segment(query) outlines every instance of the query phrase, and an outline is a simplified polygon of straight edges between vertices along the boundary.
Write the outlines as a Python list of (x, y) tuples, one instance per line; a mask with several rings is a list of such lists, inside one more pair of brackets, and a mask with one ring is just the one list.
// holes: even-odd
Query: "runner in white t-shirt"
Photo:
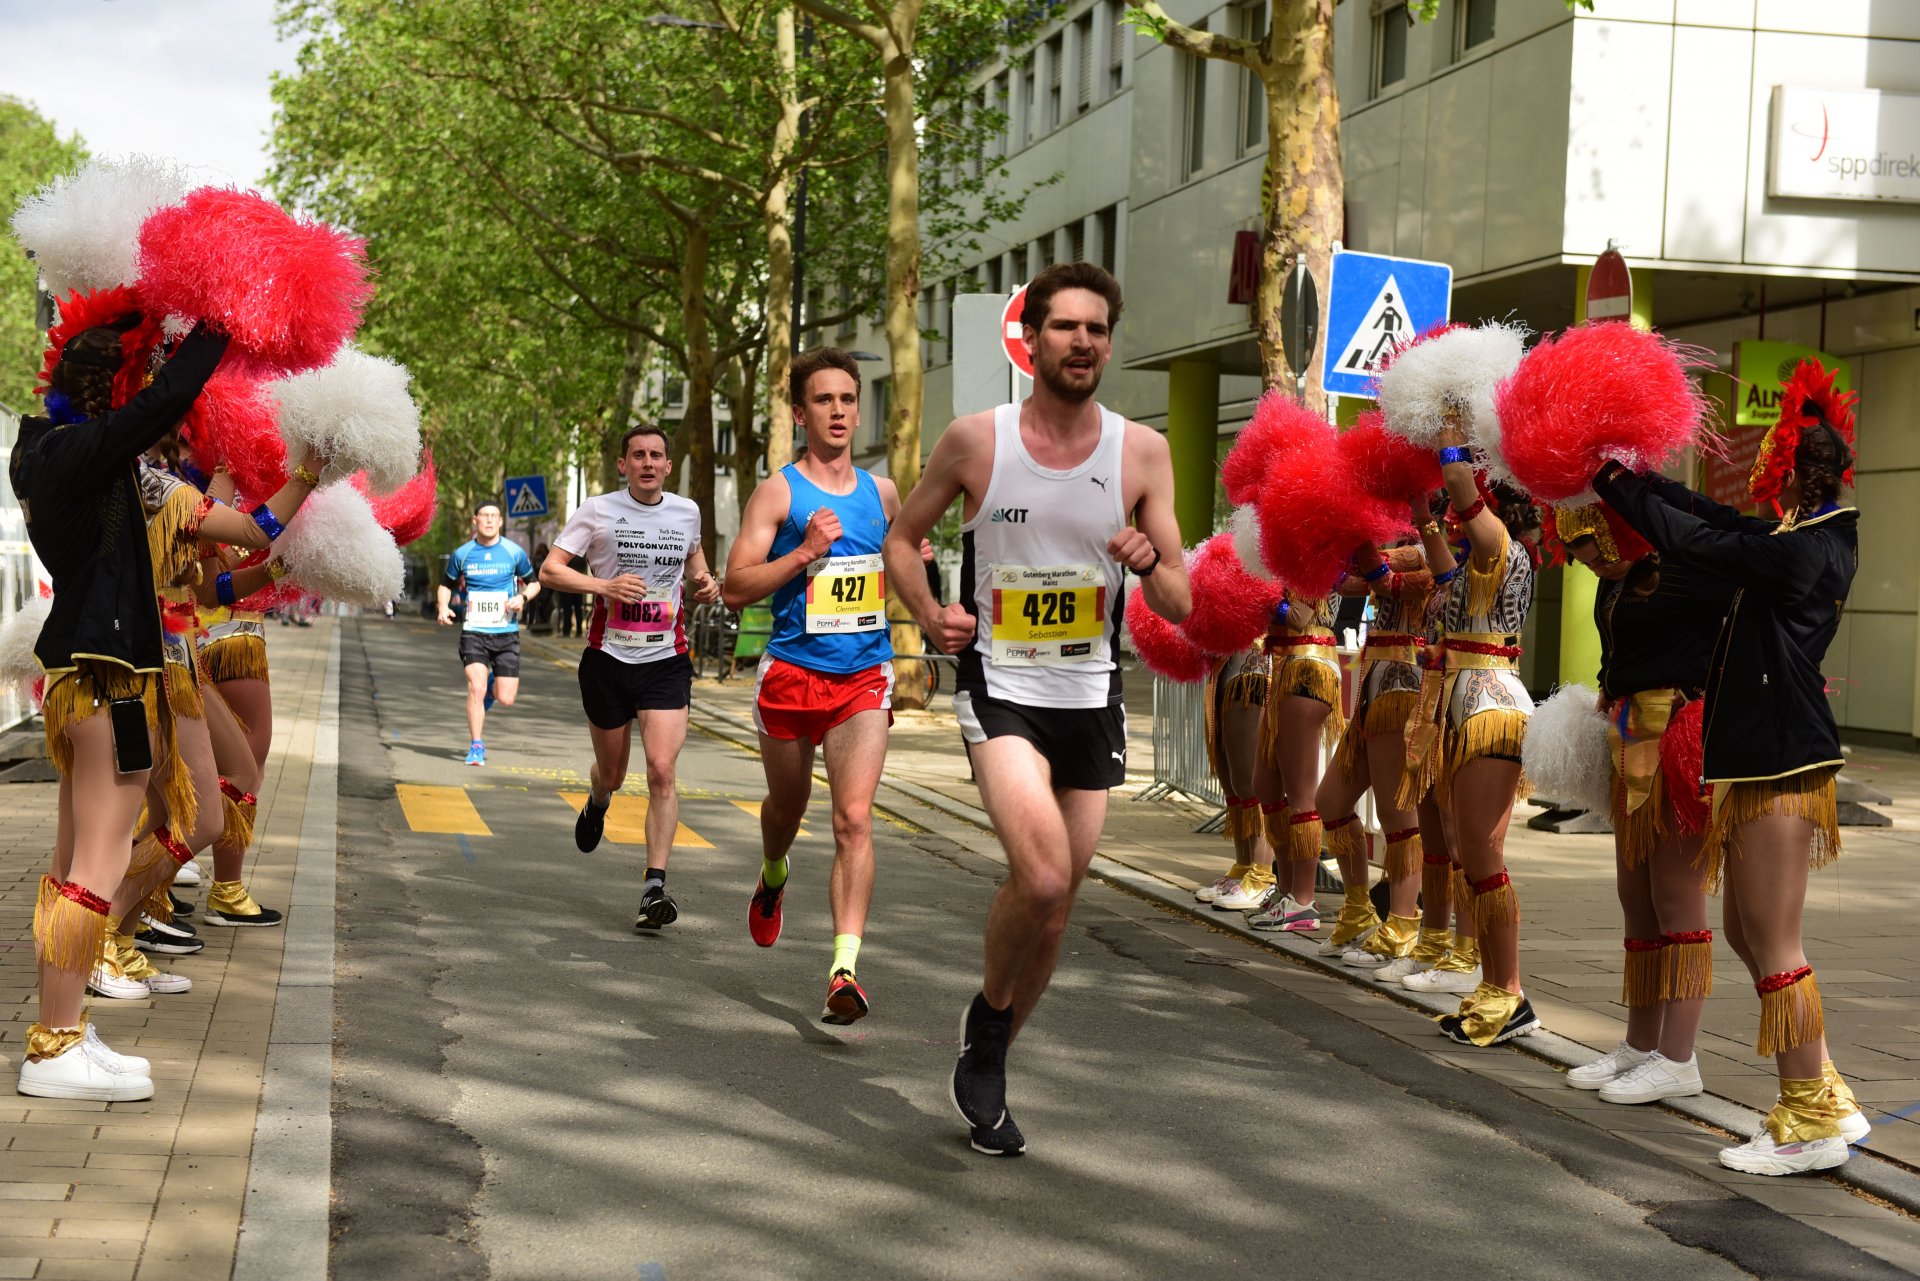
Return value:
[[(693, 599), (706, 604), (720, 599), (720, 585), (709, 571), (702, 547), (701, 513), (692, 501), (663, 489), (672, 469), (666, 436), (657, 426), (632, 427), (623, 438), (618, 466), (628, 488), (587, 499), (571, 517), (540, 569), (541, 581), (551, 588), (595, 598), (578, 674), (594, 752), (590, 791), (576, 823), (576, 844), (585, 853), (599, 845), (611, 796), (624, 782), (629, 761), (632, 721), (639, 720), (648, 787), (646, 883), (634, 928), (655, 930), (677, 919), (677, 907), (664, 882), (679, 817), (675, 765), (686, 737), (692, 673), (686, 642), (684, 584), (694, 583)], [(575, 555), (586, 558), (586, 573), (569, 568)]]

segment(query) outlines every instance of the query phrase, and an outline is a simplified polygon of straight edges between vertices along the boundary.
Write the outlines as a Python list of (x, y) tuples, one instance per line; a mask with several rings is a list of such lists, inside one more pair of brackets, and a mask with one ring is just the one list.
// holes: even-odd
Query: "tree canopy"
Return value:
[[(9, 217), (26, 197), (58, 176), (76, 169), (87, 157), (87, 149), (76, 134), (62, 140), (52, 123), (40, 115), (31, 104), (0, 94), (0, 210)], [(9, 252), (0, 255), (0, 402), (23, 414), (35, 410), (38, 402), (32, 396), (45, 344), (45, 334), (36, 324), (37, 273), (31, 261), (12, 244)]]

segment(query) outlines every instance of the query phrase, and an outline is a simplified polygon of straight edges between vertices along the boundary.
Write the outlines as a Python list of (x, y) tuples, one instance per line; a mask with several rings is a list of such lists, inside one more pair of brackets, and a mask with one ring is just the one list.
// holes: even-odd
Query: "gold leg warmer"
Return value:
[(1811, 966), (1802, 966), (1797, 969), (1767, 976), (1755, 984), (1761, 1000), (1761, 1019), (1756, 1051), (1762, 1057), (1770, 1057), (1824, 1037), (1824, 1018), (1817, 980)]
[(1389, 881), (1397, 883), (1412, 878), (1421, 867), (1424, 853), (1422, 840), (1418, 827), (1386, 833), (1386, 847), (1384, 863), (1385, 875)]
[(1682, 1000), (1703, 998), (1711, 994), (1713, 983), (1712, 930), (1702, 930), (1662, 935), (1662, 997), (1667, 1000)]
[(75, 882), (60, 883), (43, 876), (35, 914), (34, 931), (40, 964), (68, 974), (89, 974), (105, 954), (109, 922), (110, 901)]
[(1630, 1008), (1644, 1008), (1659, 1004), (1663, 998), (1663, 954), (1666, 950), (1660, 939), (1625, 938), (1624, 945), (1623, 1003)]
[(1823, 1076), (1809, 1079), (1780, 1079), (1780, 1099), (1766, 1117), (1765, 1124), (1776, 1143), (1806, 1142), (1840, 1136), (1839, 1119), (1842, 1114), (1828, 1080)]

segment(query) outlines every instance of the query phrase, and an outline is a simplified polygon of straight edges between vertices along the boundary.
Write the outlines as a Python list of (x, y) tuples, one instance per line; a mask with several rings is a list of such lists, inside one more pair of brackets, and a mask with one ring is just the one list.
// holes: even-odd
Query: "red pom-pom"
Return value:
[(211, 472), (216, 465), (225, 465), (233, 475), (237, 495), (251, 502), (264, 501), (286, 483), (288, 472), (285, 444), (277, 425), (277, 406), (266, 382), (222, 372), (210, 379), (182, 421), (181, 433), (203, 471)]
[(322, 367), (355, 331), (371, 291), (362, 241), (320, 222), (294, 217), (260, 193), (206, 186), (148, 217), (139, 233), (140, 292), (155, 309), (214, 323), (232, 338), (225, 364), (230, 370), (267, 378)]
[(1709, 406), (1688, 371), (1706, 366), (1696, 353), (1622, 321), (1583, 325), (1538, 343), (1496, 393), (1502, 453), (1514, 477), (1537, 499), (1562, 503), (1588, 491), (1592, 477), (1609, 458), (1635, 471), (1654, 471), (1703, 438)]
[(1236, 507), (1254, 502), (1261, 482), (1279, 454), (1293, 447), (1296, 442), (1315, 440), (1326, 427), (1322, 417), (1297, 403), (1283, 391), (1277, 389), (1267, 392), (1258, 403), (1253, 416), (1238, 434), (1221, 467), (1222, 486), (1229, 500)]
[(143, 306), (139, 293), (128, 285), (103, 289), (71, 292), (57, 302), (58, 319), (49, 332), (37, 393), (44, 395), (69, 340), (89, 329), (117, 322), (130, 313), (138, 313), (141, 319), (121, 333), (122, 363), (114, 376), (111, 400), (113, 408), (121, 407), (146, 385), (151, 356), (161, 341), (163, 316)]
[(377, 522), (391, 534), (397, 545), (404, 546), (424, 536), (433, 524), (436, 508), (436, 474), (430, 450), (423, 456), (420, 469), (414, 478), (384, 497), (371, 491), (365, 472), (354, 473), (352, 484), (368, 497)]
[(1387, 429), (1383, 415), (1376, 410), (1363, 413), (1356, 424), (1338, 436), (1338, 449), (1359, 486), (1376, 498), (1405, 505), (1414, 496), (1429, 494), (1441, 487), (1443, 480), (1436, 454)]
[(1408, 527), (1407, 504), (1381, 500), (1362, 488), (1343, 459), (1333, 430), (1320, 422), (1311, 429), (1296, 423), (1290, 447), (1276, 452), (1256, 501), (1262, 559), (1267, 569), (1299, 596), (1317, 598), (1329, 593), (1344, 574), (1354, 550), (1365, 542), (1388, 543)]
[(1689, 702), (1672, 716), (1661, 740), (1660, 751), (1664, 788), (1678, 832), (1682, 835), (1697, 835), (1704, 831), (1710, 818), (1711, 802), (1700, 794), (1700, 781), (1704, 766), (1703, 731), (1703, 699)]
[(1144, 592), (1136, 590), (1128, 596), (1125, 611), (1125, 623), (1135, 651), (1145, 665), (1156, 674), (1178, 683), (1196, 683), (1204, 680), (1212, 671), (1214, 660), (1198, 648), (1174, 625), (1153, 612), (1147, 603)]
[(1197, 548), (1188, 565), (1193, 608), (1178, 629), (1201, 650), (1214, 655), (1231, 654), (1250, 645), (1267, 631), (1270, 612), (1285, 594), (1281, 583), (1255, 578), (1241, 563), (1230, 532), (1222, 532), (1211, 537)]

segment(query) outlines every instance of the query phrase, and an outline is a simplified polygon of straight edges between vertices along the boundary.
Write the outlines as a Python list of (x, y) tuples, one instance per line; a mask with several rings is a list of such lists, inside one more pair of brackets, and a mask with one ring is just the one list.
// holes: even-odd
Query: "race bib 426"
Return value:
[(1001, 666), (1055, 666), (1097, 661), (1105, 656), (1103, 640), (1108, 604), (1104, 569), (1094, 564), (1053, 567), (994, 565), (989, 576), (992, 585), (991, 660)]
[(877, 555), (826, 557), (808, 567), (805, 603), (805, 631), (810, 634), (870, 632), (885, 629), (885, 580), (882, 556)]

